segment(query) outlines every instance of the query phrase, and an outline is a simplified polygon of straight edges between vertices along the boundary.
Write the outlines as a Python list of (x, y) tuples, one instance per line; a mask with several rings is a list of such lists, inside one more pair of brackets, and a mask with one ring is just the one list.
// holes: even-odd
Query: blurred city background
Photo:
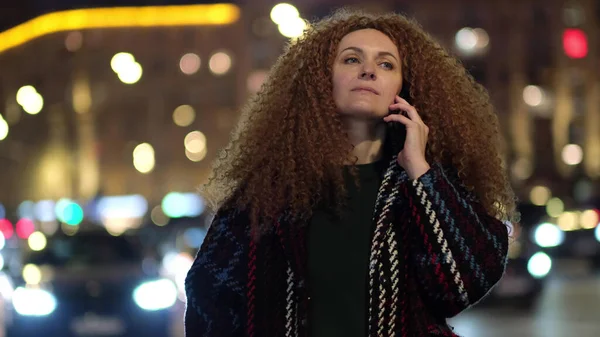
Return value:
[(243, 103), (258, 89), (288, 40), (298, 37), (309, 22), (329, 14), (336, 6), (351, 5), (375, 12), (396, 11), (415, 17), (439, 42), (460, 58), (474, 78), (487, 87), (498, 112), (505, 141), (505, 158), (514, 187), (519, 197), (523, 219), (510, 248), (510, 262), (504, 279), (481, 305), (450, 320), (456, 331), (465, 337), (536, 336), (600, 337), (600, 225), (600, 55), (599, 46), (600, 0), (528, 0), (374, 0), (370, 3), (348, 0), (300, 0), (283, 4), (268, 0), (237, 1), (229, 2), (145, 0), (6, 0), (0, 6), (0, 260), (0, 336), (183, 336), (184, 278), (212, 217), (196, 190), (209, 174), (210, 164), (227, 140)]

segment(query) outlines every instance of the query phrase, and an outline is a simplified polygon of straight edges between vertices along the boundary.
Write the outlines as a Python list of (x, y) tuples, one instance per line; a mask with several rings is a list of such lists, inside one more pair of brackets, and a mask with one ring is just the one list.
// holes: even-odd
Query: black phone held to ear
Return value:
[[(403, 149), (406, 138), (406, 128), (404, 124), (397, 122), (389, 122), (387, 126), (387, 136), (389, 140), (390, 150), (395, 154), (399, 153)], [(400, 111), (390, 111), (390, 114), (400, 114)]]

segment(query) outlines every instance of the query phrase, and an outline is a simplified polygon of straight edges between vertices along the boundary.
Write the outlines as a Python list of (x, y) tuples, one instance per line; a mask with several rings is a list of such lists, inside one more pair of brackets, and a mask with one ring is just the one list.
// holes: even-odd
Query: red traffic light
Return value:
[(586, 34), (580, 29), (573, 28), (569, 28), (564, 30), (562, 39), (563, 41), (563, 49), (566, 55), (571, 58), (576, 59), (583, 58), (587, 56), (588, 50), (588, 43)]

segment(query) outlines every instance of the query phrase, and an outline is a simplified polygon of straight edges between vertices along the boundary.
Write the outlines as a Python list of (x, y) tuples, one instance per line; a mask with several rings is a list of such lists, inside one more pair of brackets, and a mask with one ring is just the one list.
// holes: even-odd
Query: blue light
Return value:
[(192, 193), (185, 193), (171, 192), (164, 197), (161, 205), (164, 213), (171, 218), (194, 217), (201, 215), (203, 213), (205, 206), (203, 199), (198, 194)]
[(111, 196), (103, 197), (98, 201), (97, 210), (97, 214), (102, 218), (109, 219), (114, 218), (125, 219), (140, 218), (144, 217), (148, 210), (148, 204), (145, 198), (140, 195), (125, 195), (121, 196)]
[(177, 289), (175, 285), (171, 280), (164, 279), (154, 281), (146, 282), (137, 287), (134, 291), (133, 296), (135, 303), (141, 308), (148, 311), (153, 311), (166, 309), (174, 305), (177, 299)]
[(18, 207), (17, 214), (19, 218), (25, 218), (34, 219), (35, 213), (35, 203), (31, 201), (23, 201)]
[(204, 240), (206, 235), (206, 230), (198, 228), (188, 228), (184, 233), (184, 239), (186, 244), (191, 248), (199, 248)]
[(49, 292), (43, 289), (18, 287), (13, 293), (12, 302), (15, 309), (20, 315), (27, 316), (46, 316), (52, 313), (56, 308), (57, 303), (55, 297)]
[(51, 200), (43, 200), (36, 203), (35, 208), (35, 218), (40, 221), (45, 222), (51, 222), (56, 220), (55, 207), (55, 203)]

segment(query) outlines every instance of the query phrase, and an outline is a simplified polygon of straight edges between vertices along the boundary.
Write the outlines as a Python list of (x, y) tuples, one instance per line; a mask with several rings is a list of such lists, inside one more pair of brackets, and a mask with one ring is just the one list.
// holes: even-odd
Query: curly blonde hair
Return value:
[(342, 167), (351, 157), (352, 149), (334, 104), (332, 90), (332, 67), (340, 40), (350, 32), (370, 28), (385, 33), (398, 47), (403, 62), (403, 87), (409, 91), (409, 98), (430, 130), (426, 156), (430, 163), (437, 162), (453, 167), (464, 185), (476, 194), (483, 206), (498, 219), (511, 221), (516, 219), (515, 198), (500, 156), (501, 137), (497, 118), (486, 90), (473, 79), (457, 59), (451, 56), (414, 21), (398, 14), (374, 15), (342, 8), (329, 17), (311, 25), (301, 38), (289, 44), (272, 69), (261, 89), (242, 110), (242, 116), (228, 146), (221, 152), (207, 183), (200, 191), (211, 203), (214, 208), (231, 207), (248, 210), (254, 229), (263, 230), (266, 224), (270, 223), (287, 211), (300, 216), (309, 216), (316, 204), (324, 202), (336, 207), (342, 204), (345, 192)]

